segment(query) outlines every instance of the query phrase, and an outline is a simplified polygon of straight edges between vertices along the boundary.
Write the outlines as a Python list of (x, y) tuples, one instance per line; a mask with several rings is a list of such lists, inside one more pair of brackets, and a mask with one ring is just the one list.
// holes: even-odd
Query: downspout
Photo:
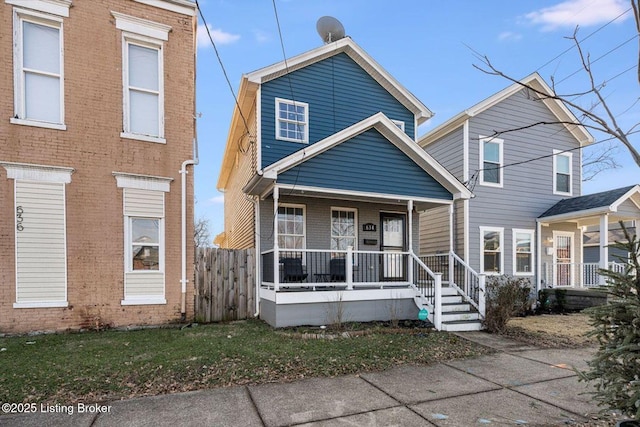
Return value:
[[(255, 285), (255, 310), (254, 317), (257, 318), (260, 313), (260, 287), (262, 274), (261, 271), (261, 265), (260, 224), (260, 213), (258, 201), (259, 196), (250, 197), (245, 193), (245, 199), (254, 205), (254, 225), (255, 235), (254, 233), (256, 255), (255, 258), (255, 270), (256, 274)], [(263, 171), (259, 171), (260, 175)]]
[(183, 162), (180, 172), (181, 178), (181, 189), (182, 193), (181, 198), (181, 282), (181, 320), (186, 321), (186, 287), (188, 282), (186, 270), (187, 238), (187, 232), (186, 228), (187, 222), (186, 214), (187, 194), (186, 188), (187, 176), (187, 166), (191, 165), (195, 166), (199, 163), (197, 137), (193, 139), (194, 158)]

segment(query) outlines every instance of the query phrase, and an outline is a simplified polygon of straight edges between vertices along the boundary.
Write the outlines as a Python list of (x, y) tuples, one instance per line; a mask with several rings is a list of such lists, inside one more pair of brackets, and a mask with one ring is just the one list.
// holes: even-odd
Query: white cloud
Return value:
[[(211, 25), (208, 25), (209, 31), (213, 39), (216, 44), (221, 45), (230, 44), (235, 42), (240, 39), (240, 35), (229, 33), (219, 29), (212, 28)], [(209, 36), (206, 29), (204, 25), (198, 25), (197, 34), (197, 43), (199, 48), (204, 48), (211, 45), (210, 44)]]
[(501, 41), (510, 42), (514, 42), (518, 41), (522, 39), (522, 35), (521, 34), (508, 31), (507, 31), (500, 33), (498, 36), (498, 40)]
[(219, 196), (215, 196), (209, 199), (208, 198), (208, 203), (211, 204), (223, 204), (224, 202), (224, 195), (217, 195)]
[[(536, 25), (541, 25), (543, 31), (551, 31), (556, 29), (565, 27), (586, 26), (603, 24), (612, 20), (629, 8), (629, 3), (625, 0), (567, 0), (553, 6), (540, 9), (529, 13), (524, 16), (526, 20)], [(629, 17), (628, 13), (615, 22), (621, 22)]]
[(271, 35), (268, 33), (264, 31), (260, 30), (254, 30), (254, 33), (256, 41), (260, 44), (262, 44), (271, 41)]

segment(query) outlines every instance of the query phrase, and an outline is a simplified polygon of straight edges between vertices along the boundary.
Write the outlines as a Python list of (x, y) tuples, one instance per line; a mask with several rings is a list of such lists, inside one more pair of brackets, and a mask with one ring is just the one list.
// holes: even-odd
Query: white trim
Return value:
[(159, 305), (167, 303), (165, 298), (161, 297), (144, 297), (136, 298), (130, 297), (125, 299), (121, 300), (121, 305), (125, 306), (136, 305)]
[(469, 258), (470, 254), (469, 227), (469, 210), (470, 200), (468, 199), (463, 200), (464, 214), (464, 227), (463, 231), (464, 245), (464, 260), (467, 264), (471, 263)]
[(116, 28), (127, 32), (145, 36), (164, 41), (168, 41), (168, 35), (171, 30), (171, 26), (136, 17), (113, 11), (110, 11), (116, 21)]
[(74, 171), (73, 168), (62, 167), (20, 163), (4, 162), (0, 162), (0, 165), (6, 169), (8, 179), (23, 180), (56, 183), (64, 183), (66, 184), (71, 182), (71, 176)]
[[(353, 247), (354, 250), (358, 250), (359, 245), (358, 224), (359, 224), (358, 219), (358, 210), (359, 209), (355, 208), (336, 206), (330, 206), (330, 215), (329, 219), (330, 229), (330, 246), (334, 236), (333, 233), (333, 228), (332, 224), (333, 218), (333, 212), (336, 211), (350, 212), (354, 212), (354, 221), (355, 243)], [(335, 236), (338, 237), (345, 237), (343, 236)]]
[[(479, 135), (479, 168), (480, 172), (479, 181), (479, 185), (498, 188), (503, 188), (504, 182), (503, 173), (504, 167), (504, 153), (503, 155), (504, 140), (497, 138)], [(499, 183), (488, 182), (484, 180), (484, 143), (493, 143), (498, 145), (499, 149), (498, 179)]]
[[(480, 234), (480, 273), (488, 275), (499, 275), (504, 274), (504, 257), (505, 253), (504, 240), (504, 227), (497, 227), (479, 226)], [(499, 233), (500, 263), (500, 268), (499, 272), (484, 272), (484, 232), (495, 232)]]
[[(553, 267), (552, 272), (553, 276), (552, 278), (553, 282), (556, 287), (559, 286), (555, 283), (557, 276), (557, 237), (570, 237), (571, 241), (570, 260), (569, 264), (572, 265), (575, 263), (575, 232), (571, 232), (554, 230), (552, 231), (553, 243), (553, 248), (552, 263)], [(567, 286), (574, 286), (576, 282), (575, 272), (572, 267), (570, 271), (570, 284)]]
[(147, 135), (131, 133), (127, 132), (121, 132), (120, 137), (122, 138), (142, 141), (162, 144), (166, 144), (166, 139), (161, 137), (156, 137)]
[(415, 143), (407, 134), (403, 132), (386, 116), (382, 113), (377, 113), (372, 116), (307, 147), (292, 154), (270, 165), (264, 169), (263, 178), (277, 179), (277, 175), (299, 164), (340, 144), (369, 129), (374, 128), (430, 175), (439, 183), (454, 195), (454, 198), (469, 198), (473, 194), (445, 168)]
[(369, 199), (373, 199), (377, 198), (382, 199), (387, 199), (397, 201), (406, 201), (413, 200), (414, 202), (435, 203), (445, 205), (449, 205), (454, 202), (451, 200), (415, 197), (404, 195), (398, 195), (357, 191), (307, 186), (288, 184), (278, 184), (278, 187), (282, 189), (295, 190), (307, 192), (313, 192), (327, 194), (334, 198), (338, 195), (357, 197), (361, 197)]
[(536, 290), (536, 294), (542, 287), (541, 277), (542, 261), (543, 256), (542, 249), (542, 231), (541, 229), (542, 225), (538, 219), (536, 219), (536, 256), (537, 254), (536, 261), (536, 278), (535, 282)]
[[(635, 186), (613, 203), (610, 206), (611, 211), (617, 211), (618, 207), (623, 203), (627, 201), (632, 196), (635, 194), (640, 195), (640, 185), (635, 185)], [(640, 206), (632, 199), (631, 201), (640, 209)]]
[(186, 0), (133, 0), (139, 3), (148, 5), (162, 9), (182, 14), (189, 16), (196, 16), (196, 4), (190, 1)]
[[(279, 220), (278, 216), (279, 214), (278, 212), (280, 208), (302, 208), (303, 226), (303, 231), (302, 238), (303, 236), (302, 246), (302, 250), (306, 249), (307, 237), (307, 228), (306, 223), (307, 219), (306, 206), (305, 204), (287, 203), (278, 203), (277, 208), (275, 222), (276, 228)], [(277, 246), (279, 251), (293, 252), (299, 249), (291, 248), (283, 248), (278, 244)], [(278, 232), (273, 239), (277, 239), (281, 236), (298, 236), (300, 235), (290, 234)], [(303, 262), (307, 262), (306, 261), (303, 257)]]
[[(305, 144), (309, 144), (309, 105), (308, 103), (276, 97), (275, 100), (275, 139), (280, 140)], [(304, 121), (302, 122), (279, 118), (279, 108), (280, 104), (290, 105), (295, 107), (300, 106), (304, 107)], [(286, 123), (293, 123), (304, 126), (304, 132), (303, 139), (291, 138), (280, 135), (279, 122), (283, 121)]]
[[(287, 292), (275, 292), (271, 290), (261, 289), (261, 298), (279, 304), (292, 304), (323, 303), (341, 301), (347, 302), (356, 301), (368, 301), (398, 299), (414, 299), (416, 290), (408, 288), (398, 288), (396, 289), (388, 289), (344, 290), (315, 292), (311, 291)], [(387, 284), (385, 281), (380, 284)]]
[[(534, 276), (535, 272), (535, 230), (531, 229), (524, 229), (512, 228), (512, 257), (513, 265), (512, 274), (515, 276)], [(528, 234), (530, 237), (530, 252), (531, 256), (530, 267), (530, 272), (517, 272), (517, 233), (524, 234)]]
[[(13, 75), (14, 97), (14, 118), (10, 119), (10, 123), (61, 130), (66, 130), (65, 121), (65, 97), (64, 84), (65, 80), (64, 67), (64, 36), (63, 19), (58, 17), (22, 9), (13, 8)], [(38, 70), (27, 70), (26, 72), (57, 78), (59, 85), (59, 121), (53, 122), (48, 122), (27, 117), (26, 94), (25, 71), (23, 64), (24, 55), (23, 30), (22, 22), (25, 21), (40, 26), (44, 26), (57, 29), (59, 37), (59, 69), (57, 74)], [(37, 4), (40, 0), (36, 0), (33, 4)]]
[[(125, 253), (126, 258), (125, 263), (125, 275), (132, 274), (138, 274), (142, 275), (151, 274), (165, 274), (165, 241), (164, 237), (165, 231), (164, 216), (160, 217), (146, 216), (134, 216), (125, 214), (125, 239), (127, 246)], [(158, 247), (158, 270), (146, 270), (142, 269), (138, 270), (134, 269), (133, 262), (133, 246), (145, 246), (140, 243), (134, 243), (132, 239), (132, 221), (135, 219), (140, 219), (145, 220), (158, 221), (158, 243), (150, 243), (149, 246)], [(163, 198), (163, 209), (165, 204)], [(126, 298), (126, 291), (125, 293), (125, 300)]]
[(42, 12), (57, 15), (63, 17), (69, 17), (69, 9), (72, 4), (72, 0), (5, 0), (5, 3), (16, 6), (23, 7)]
[(112, 172), (112, 174), (116, 179), (118, 188), (129, 188), (156, 191), (170, 192), (170, 184), (173, 180), (173, 178), (134, 174), (119, 172)]
[(405, 130), (405, 122), (400, 120), (391, 119), (391, 120), (398, 128), (404, 132)]
[(256, 151), (257, 149), (256, 157), (256, 173), (261, 175), (262, 167), (262, 113), (261, 90), (261, 86), (259, 86), (256, 93)]
[[(65, 308), (69, 306), (68, 301), (61, 301), (59, 302), (17, 302), (13, 303), (13, 308), (16, 309), (43, 308)], [(66, 293), (66, 288), (65, 291)]]
[(66, 124), (59, 124), (39, 121), (27, 119), (20, 119), (12, 117), (11, 116), (10, 121), (11, 125), (12, 124), (28, 126), (43, 128), (59, 130), (66, 130)]
[[(564, 151), (553, 149), (553, 175), (552, 179), (553, 183), (553, 194), (557, 195), (572, 196), (573, 192), (573, 153), (569, 152), (562, 152)], [(569, 192), (557, 191), (557, 158), (558, 156), (568, 157), (569, 161)]]
[(469, 121), (470, 120), (466, 119), (463, 125), (463, 182), (466, 183), (469, 181), (469, 171), (470, 167), (469, 162), (470, 162), (469, 151), (469, 142), (470, 137), (469, 130)]

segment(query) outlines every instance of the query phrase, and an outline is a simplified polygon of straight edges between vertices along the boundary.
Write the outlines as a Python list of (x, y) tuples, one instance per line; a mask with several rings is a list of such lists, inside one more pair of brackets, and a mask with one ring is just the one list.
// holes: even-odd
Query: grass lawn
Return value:
[(504, 334), (508, 337), (529, 343), (543, 348), (574, 347), (588, 346), (597, 344), (595, 337), (587, 336), (587, 334), (594, 329), (590, 324), (590, 317), (585, 313), (572, 313), (568, 314), (547, 314), (523, 317), (512, 318), (507, 325), (507, 329)]
[(326, 377), (384, 369), (400, 364), (425, 364), (482, 354), (490, 351), (450, 334), (422, 329), (388, 329), (373, 326), (366, 334), (330, 339), (302, 339), (303, 334), (277, 331), (259, 321), (252, 320), (225, 324), (203, 325), (182, 329), (176, 328), (58, 334), (0, 338), (0, 402), (56, 403), (95, 402), (138, 396), (225, 386), (293, 380), (308, 377)]

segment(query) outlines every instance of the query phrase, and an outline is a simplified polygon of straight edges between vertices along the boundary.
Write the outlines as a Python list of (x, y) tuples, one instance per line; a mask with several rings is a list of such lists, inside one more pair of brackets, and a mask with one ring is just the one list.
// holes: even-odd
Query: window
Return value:
[(481, 243), (481, 272), (489, 274), (502, 274), (503, 270), (503, 228), (480, 227)]
[(533, 275), (533, 250), (534, 230), (529, 230), (513, 229), (513, 234), (514, 266), (513, 268), (514, 274), (523, 275)]
[(480, 184), (489, 186), (502, 187), (503, 181), (503, 141), (496, 138), (484, 138), (480, 137), (480, 168), (481, 172), (480, 177)]
[(278, 207), (278, 245), (280, 249), (285, 250), (305, 249), (305, 209), (303, 205), (282, 205)]
[(354, 209), (338, 208), (332, 208), (331, 213), (331, 250), (346, 250), (350, 246), (355, 249), (357, 248), (357, 223), (356, 210)]
[(161, 220), (157, 219), (130, 217), (130, 233), (129, 240), (132, 246), (131, 251), (130, 266), (129, 271), (146, 270), (160, 270), (160, 230)]
[(396, 120), (391, 119), (391, 120), (400, 130), (404, 131), (405, 129), (405, 125), (404, 121)]
[(276, 139), (281, 140), (304, 143), (308, 143), (308, 104), (300, 102), (287, 100), (276, 98)]
[(554, 174), (553, 178), (554, 194), (571, 195), (572, 193), (572, 153), (563, 153), (558, 150), (554, 150), (553, 163)]
[(14, 9), (14, 105), (15, 111), (11, 123), (29, 125), (64, 130), (64, 106), (63, 41), (63, 27), (62, 18), (40, 13)]
[(122, 34), (123, 106), (123, 131), (120, 137), (135, 139), (152, 142), (165, 143), (164, 134), (164, 93), (163, 42), (168, 40), (170, 26), (114, 12), (110, 12), (116, 19), (116, 28), (123, 30)]

